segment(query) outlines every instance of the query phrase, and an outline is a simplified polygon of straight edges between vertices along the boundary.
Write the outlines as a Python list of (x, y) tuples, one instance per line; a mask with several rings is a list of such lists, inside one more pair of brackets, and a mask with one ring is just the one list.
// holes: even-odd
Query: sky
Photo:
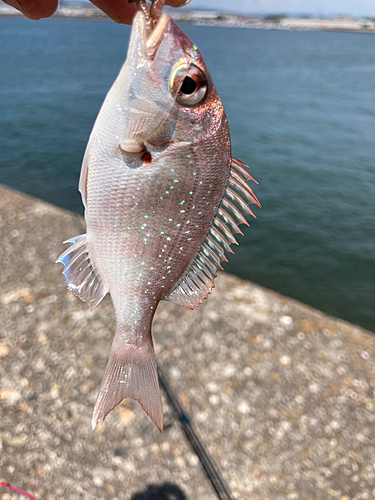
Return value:
[(308, 14), (313, 16), (328, 15), (336, 14), (375, 17), (375, 0), (192, 0), (188, 6), (189, 8), (202, 8), (216, 10), (253, 14), (276, 13), (293, 14)]

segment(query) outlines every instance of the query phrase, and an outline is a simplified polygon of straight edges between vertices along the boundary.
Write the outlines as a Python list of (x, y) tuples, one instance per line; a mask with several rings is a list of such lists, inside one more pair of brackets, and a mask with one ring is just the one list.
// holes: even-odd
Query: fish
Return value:
[(136, 400), (161, 431), (163, 427), (163, 413), (151, 327), (153, 318), (160, 300), (170, 301), (190, 309), (198, 307), (211, 292), (218, 272), (233, 244), (237, 244), (235, 234), (243, 234), (238, 225), (249, 225), (244, 215), (254, 215), (248, 205), (261, 206), (248, 181), (255, 181), (244, 163), (233, 158), (227, 118), (206, 64), (197, 47), (164, 11), (157, 19), (150, 19), (144, 9), (139, 9), (134, 19), (125, 63), (106, 97), (98, 115), (89, 139), (82, 164), (79, 187), (85, 211), (86, 233), (67, 240), (71, 244), (56, 261), (63, 264), (67, 287), (93, 310), (108, 292), (111, 296), (116, 320), (116, 327), (107, 365), (94, 408), (92, 420), (93, 429), (125, 398)]

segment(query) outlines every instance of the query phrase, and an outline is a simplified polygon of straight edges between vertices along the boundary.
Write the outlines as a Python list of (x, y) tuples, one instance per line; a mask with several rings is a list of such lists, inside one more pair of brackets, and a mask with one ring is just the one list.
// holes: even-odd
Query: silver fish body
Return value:
[(87, 234), (69, 240), (73, 245), (64, 252), (57, 261), (64, 263), (67, 287), (93, 308), (110, 291), (116, 315), (116, 330), (107, 367), (94, 410), (93, 427), (127, 396), (137, 400), (162, 431), (163, 415), (150, 324), (161, 299), (174, 301), (189, 308), (197, 307), (210, 293), (225, 253), (235, 241), (233, 234), (240, 231), (238, 225), (246, 222), (243, 216), (249, 203), (260, 204), (246, 181), (252, 178), (241, 163), (232, 159), (227, 119), (203, 58), (196, 47), (167, 15), (163, 13), (151, 35), (147, 33), (145, 16), (139, 11), (134, 21), (127, 59), (103, 104), (91, 134), (84, 158), (79, 186), (85, 208)]

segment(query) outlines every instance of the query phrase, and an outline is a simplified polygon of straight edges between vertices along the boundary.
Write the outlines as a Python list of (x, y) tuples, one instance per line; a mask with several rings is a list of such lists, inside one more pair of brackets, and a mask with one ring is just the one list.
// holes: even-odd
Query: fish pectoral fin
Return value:
[(66, 278), (65, 282), (69, 290), (71, 291), (82, 300), (88, 303), (92, 311), (97, 304), (101, 301), (108, 291), (104, 285), (90, 257), (87, 247), (87, 239), (85, 234), (70, 239), (64, 242), (73, 244), (55, 261), (63, 263), (64, 267), (63, 273)]
[(123, 399), (128, 397), (139, 402), (144, 410), (162, 432), (163, 428), (163, 412), (161, 396), (158, 380), (156, 360), (151, 335), (144, 337), (136, 344), (126, 343), (117, 329), (112, 346), (106, 370), (95, 405), (92, 420), (92, 428), (94, 429), (99, 421), (103, 421), (109, 412), (117, 406)]
[(222, 269), (221, 262), (226, 261), (225, 252), (233, 252), (230, 245), (238, 243), (233, 235), (242, 233), (238, 226), (242, 224), (248, 224), (244, 216), (246, 214), (256, 217), (247, 205), (254, 204), (260, 207), (259, 201), (247, 181), (251, 180), (256, 182), (247, 171), (247, 166), (238, 160), (232, 159), (229, 179), (221, 203), (202, 243), (193, 261), (169, 293), (164, 299), (184, 306), (190, 309), (198, 307), (207, 297), (211, 293), (218, 270)]

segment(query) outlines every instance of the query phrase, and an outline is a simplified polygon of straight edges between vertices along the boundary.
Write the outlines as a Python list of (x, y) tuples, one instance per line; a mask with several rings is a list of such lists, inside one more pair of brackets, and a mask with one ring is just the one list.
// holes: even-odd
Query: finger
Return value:
[(137, 6), (133, 3), (128, 3), (128, 0), (91, 0), (91, 2), (104, 12), (111, 18), (118, 23), (127, 24), (131, 24), (134, 17), (137, 11)]
[(13, 7), (21, 12), (27, 17), (34, 20), (38, 20), (42, 18), (49, 17), (53, 15), (57, 9), (58, 5), (58, 0), (4, 0), (4, 2)]
[(188, 4), (191, 1), (189, 0), (165, 0), (165, 5), (167, 5), (173, 7), (181, 7)]

